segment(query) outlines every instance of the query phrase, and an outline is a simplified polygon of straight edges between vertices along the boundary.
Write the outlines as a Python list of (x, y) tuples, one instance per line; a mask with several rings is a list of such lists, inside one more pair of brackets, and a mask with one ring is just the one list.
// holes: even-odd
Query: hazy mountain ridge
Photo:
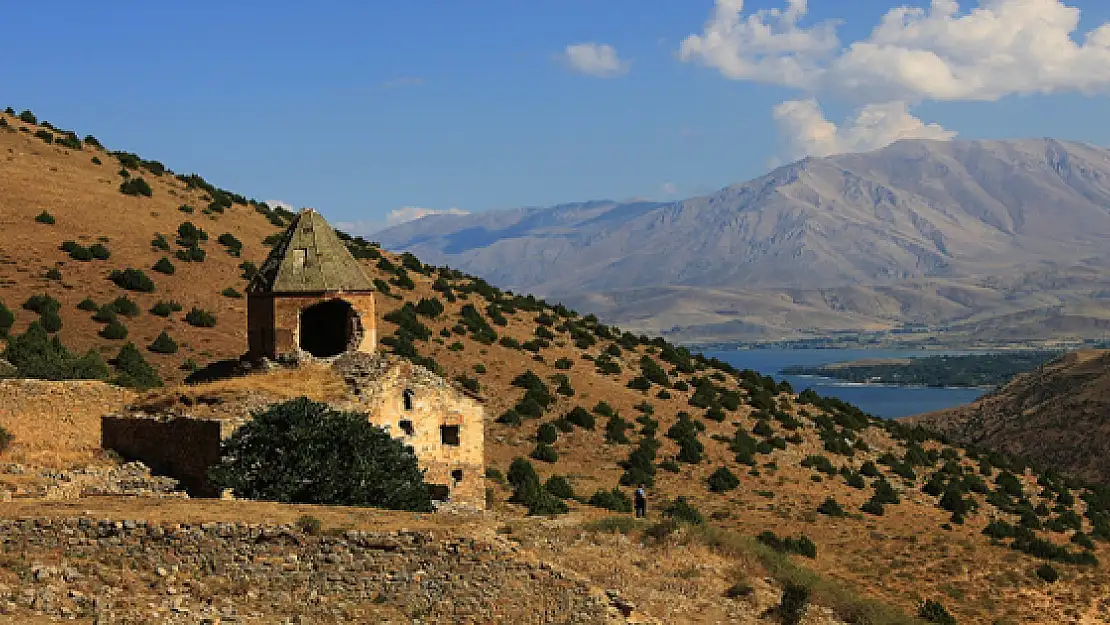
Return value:
[[(762, 177), (703, 196), (667, 203), (602, 201), (461, 216), (432, 216), (380, 232), (376, 237), (389, 249), (411, 251), (434, 262), (458, 266), (505, 286), (589, 306), (613, 320), (659, 331), (678, 326), (700, 337), (732, 335), (727, 326), (738, 321), (748, 329), (739, 334), (888, 326), (902, 322), (953, 323), (1031, 310), (1020, 298), (1029, 282), (1061, 293), (1028, 301), (1038, 310), (1070, 305), (1077, 287), (1103, 293), (1110, 285), (1101, 270), (1107, 266), (1102, 243), (1110, 233), (1110, 150), (1050, 138), (1009, 141), (901, 141), (876, 152), (805, 159), (779, 168)], [(728, 295), (735, 312), (694, 300)], [(654, 322), (642, 315), (642, 306), (656, 310)], [(780, 294), (794, 303), (780, 306)]]

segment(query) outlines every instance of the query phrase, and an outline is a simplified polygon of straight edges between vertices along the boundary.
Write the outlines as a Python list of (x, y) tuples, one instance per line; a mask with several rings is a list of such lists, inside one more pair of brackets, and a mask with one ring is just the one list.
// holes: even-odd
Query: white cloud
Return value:
[(611, 45), (594, 43), (569, 44), (559, 57), (572, 69), (580, 73), (603, 78), (611, 78), (626, 74), (631, 66), (631, 60), (622, 60), (615, 49)]
[(774, 84), (799, 89), (812, 97), (833, 96), (862, 107), (838, 128), (819, 112), (790, 101), (776, 108), (776, 118), (788, 128), (803, 131), (793, 143), (823, 149), (841, 149), (853, 145), (878, 147), (903, 136), (952, 136), (935, 125), (923, 123), (909, 114), (909, 106), (925, 101), (994, 101), (1010, 95), (1076, 91), (1089, 94), (1110, 91), (1110, 22), (1083, 34), (1078, 32), (1080, 10), (1060, 0), (981, 0), (965, 12), (955, 0), (932, 0), (929, 9), (903, 6), (890, 9), (866, 38), (841, 45), (835, 32), (840, 22), (831, 19), (809, 26), (800, 25), (807, 12), (807, 0), (786, 0), (786, 8), (762, 10), (744, 16), (744, 0), (717, 0), (715, 10), (701, 32), (684, 38), (678, 53), (681, 59), (714, 68), (727, 78)]
[(669, 196), (677, 194), (677, 189), (676, 185), (672, 182), (665, 182), (661, 185), (660, 189), (663, 194)]
[(279, 200), (264, 200), (265, 203), (272, 208), (280, 208), (294, 212), (296, 212), (296, 208), (290, 203)]
[(416, 220), (429, 215), (447, 214), (452, 215), (466, 215), (470, 212), (454, 207), (443, 209), (433, 209), (411, 206), (407, 206), (391, 211), (386, 217), (386, 222), (387, 226), (394, 226)]
[(945, 140), (952, 138), (957, 134), (936, 124), (927, 124), (910, 114), (906, 103), (897, 101), (863, 106), (839, 126), (827, 120), (815, 99), (784, 102), (774, 107), (773, 116), (789, 143), (789, 157), (798, 158), (806, 155), (823, 156), (840, 153), (868, 151), (884, 147), (898, 140), (907, 138)]

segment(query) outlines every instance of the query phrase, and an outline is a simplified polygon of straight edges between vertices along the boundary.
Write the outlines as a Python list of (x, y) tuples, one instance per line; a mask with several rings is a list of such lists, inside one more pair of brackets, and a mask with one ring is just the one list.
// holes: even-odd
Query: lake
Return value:
[(797, 393), (809, 387), (820, 395), (836, 397), (848, 402), (873, 415), (885, 418), (895, 418), (947, 408), (971, 402), (984, 393), (985, 389), (965, 388), (934, 388), (852, 383), (815, 376), (783, 376), (778, 372), (790, 365), (814, 366), (870, 358), (901, 358), (951, 354), (963, 354), (969, 352), (928, 350), (834, 349), (755, 349), (705, 352), (706, 356), (713, 356), (742, 369), (752, 369), (762, 374), (788, 380)]

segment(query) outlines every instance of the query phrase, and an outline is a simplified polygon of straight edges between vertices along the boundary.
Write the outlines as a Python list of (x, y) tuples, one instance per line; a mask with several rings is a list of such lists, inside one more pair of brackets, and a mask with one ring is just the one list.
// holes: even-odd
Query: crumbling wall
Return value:
[(207, 482), (207, 469), (220, 461), (220, 436), (230, 434), (231, 429), (224, 423), (214, 420), (177, 417), (162, 418), (142, 416), (105, 415), (101, 420), (101, 447), (115, 451), (127, 459), (142, 461), (154, 472), (175, 477), (194, 496), (217, 496), (219, 492)]
[[(360, 358), (353, 356), (337, 364), (347, 370), (347, 379), (355, 383), (361, 409), (370, 414), (370, 420), (413, 447), (424, 469), (426, 483), (447, 487), (450, 501), (478, 509), (485, 508), (484, 455), (484, 408), (480, 403), (461, 392), (441, 377), (411, 362), (381, 355), (373, 358)], [(364, 367), (357, 376), (350, 375), (352, 363)]]
[(339, 291), (311, 294), (252, 294), (248, 300), (248, 336), (252, 355), (272, 358), (299, 352), (300, 320), (301, 312), (313, 305), (335, 299), (349, 303), (359, 319), (361, 336), (352, 350), (368, 354), (374, 353), (377, 342), (375, 307), (372, 292), (347, 293)]

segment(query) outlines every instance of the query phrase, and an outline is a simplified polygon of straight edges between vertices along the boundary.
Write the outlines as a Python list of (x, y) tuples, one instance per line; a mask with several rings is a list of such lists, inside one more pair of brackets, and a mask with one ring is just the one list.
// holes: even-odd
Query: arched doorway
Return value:
[(310, 306), (302, 311), (300, 317), (299, 345), (301, 349), (317, 357), (329, 357), (341, 354), (357, 344), (361, 329), (358, 316), (348, 302), (338, 299), (333, 299)]

